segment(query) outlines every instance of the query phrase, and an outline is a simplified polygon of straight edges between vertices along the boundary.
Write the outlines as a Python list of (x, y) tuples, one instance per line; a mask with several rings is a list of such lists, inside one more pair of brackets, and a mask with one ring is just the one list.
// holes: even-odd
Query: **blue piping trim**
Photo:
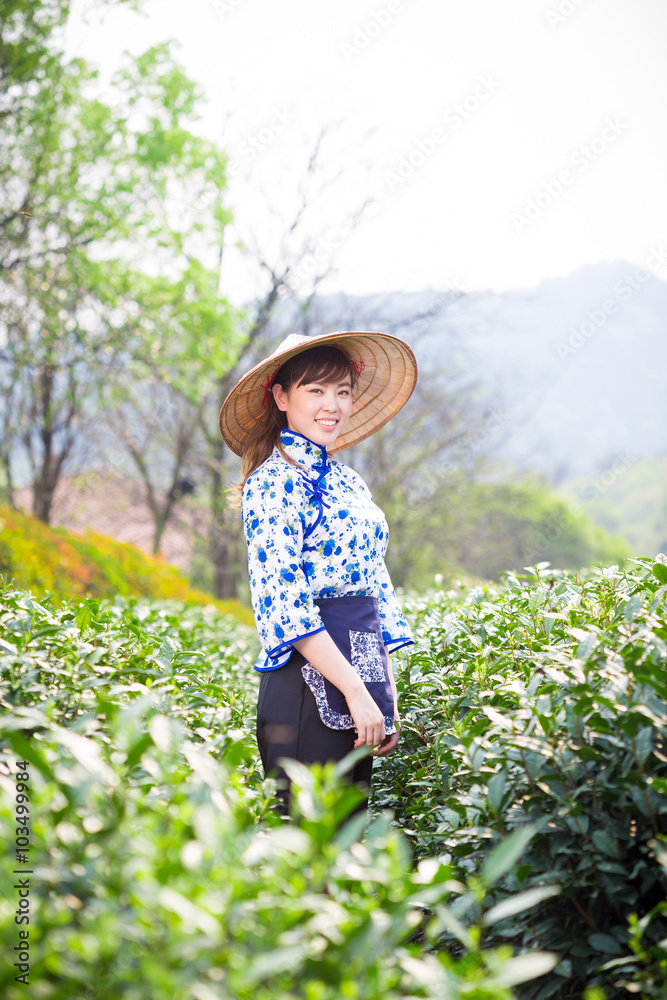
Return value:
[[(401, 638), (403, 639), (390, 640), (389, 643), (384, 643), (386, 651), (390, 653), (393, 653), (407, 645), (417, 644), (413, 639)], [(401, 644), (397, 646), (392, 645), (397, 642)], [(390, 649), (389, 646), (394, 647)]]
[(327, 628), (323, 625), (322, 627), (317, 629), (312, 632), (297, 636), (290, 640), (282, 642), (279, 646), (274, 647), (266, 653), (269, 659), (274, 659), (293, 645), (293, 643), (301, 639), (319, 633)]
[(309, 478), (301, 468), (297, 470), (307, 490), (310, 494), (310, 499), (315, 499), (319, 509), (315, 522), (307, 528), (303, 535), (304, 540), (316, 529), (322, 519), (325, 506), (330, 510), (330, 505), (323, 499), (323, 495), (328, 491), (320, 485), (322, 481), (331, 468), (331, 464), (327, 452), (327, 446), (318, 444), (299, 432), (293, 431), (286, 428), (281, 428), (281, 444), (283, 433), (299, 437), (308, 442), (320, 451), (320, 457), (311, 467), (319, 472), (316, 479)]

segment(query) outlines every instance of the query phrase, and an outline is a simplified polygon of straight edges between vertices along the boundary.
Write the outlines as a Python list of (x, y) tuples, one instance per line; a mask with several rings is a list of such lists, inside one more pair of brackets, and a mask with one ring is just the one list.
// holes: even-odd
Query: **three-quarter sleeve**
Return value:
[(378, 608), (384, 645), (388, 653), (392, 653), (406, 645), (415, 644), (412, 635), (411, 630), (398, 602), (384, 559), (377, 574), (380, 586), (378, 597)]
[(242, 511), (247, 548), (251, 599), (258, 635), (269, 660), (280, 660), (295, 641), (326, 629), (312, 598), (302, 566), (305, 499), (298, 483), (298, 476), (288, 470), (283, 473), (261, 472), (248, 478), (242, 493)]

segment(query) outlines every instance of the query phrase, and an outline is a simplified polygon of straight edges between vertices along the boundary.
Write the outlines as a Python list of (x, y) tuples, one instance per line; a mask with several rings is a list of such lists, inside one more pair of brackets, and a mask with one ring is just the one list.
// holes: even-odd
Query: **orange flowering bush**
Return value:
[(198, 604), (212, 604), (246, 624), (254, 624), (252, 610), (233, 600), (220, 601), (208, 593), (191, 587), (182, 572), (159, 556), (148, 555), (130, 543), (120, 542), (89, 530), (81, 536), (63, 529), (50, 527), (31, 515), (0, 505), (0, 578), (22, 590), (31, 590), (37, 598), (52, 592), (57, 602), (83, 597), (141, 596), (158, 599), (171, 599)]

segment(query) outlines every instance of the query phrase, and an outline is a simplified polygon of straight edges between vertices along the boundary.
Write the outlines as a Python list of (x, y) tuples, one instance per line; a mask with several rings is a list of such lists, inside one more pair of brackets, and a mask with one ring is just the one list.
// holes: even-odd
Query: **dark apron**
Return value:
[[(314, 600), (325, 628), (337, 647), (363, 680), (367, 689), (384, 716), (386, 735), (394, 733), (394, 700), (388, 673), (388, 656), (383, 643), (377, 597), (350, 595)], [(330, 729), (343, 730), (356, 728), (343, 693), (307, 661), (301, 668), (304, 679), (314, 696), (321, 721)]]

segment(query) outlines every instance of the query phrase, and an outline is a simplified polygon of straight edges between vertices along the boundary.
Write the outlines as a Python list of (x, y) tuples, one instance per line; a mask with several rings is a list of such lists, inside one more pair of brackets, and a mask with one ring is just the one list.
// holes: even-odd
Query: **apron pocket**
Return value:
[(320, 719), (327, 727), (336, 730), (355, 729), (353, 718), (349, 713), (345, 714), (338, 711), (330, 705), (327, 691), (325, 686), (327, 683), (323, 675), (307, 662), (301, 669), (305, 681), (315, 698)]
[[(347, 629), (348, 639), (342, 652), (349, 660), (383, 714), (386, 735), (395, 733), (393, 695), (381, 647), (379, 634), (375, 632)], [(329, 729), (343, 730), (356, 728), (343, 693), (307, 661), (301, 668), (303, 678), (315, 698), (320, 719)], [(337, 640), (336, 645), (341, 649), (341, 644)]]
[(387, 676), (383, 665), (378, 635), (373, 632), (368, 632), (349, 630), (351, 650), (351, 664), (364, 682), (384, 682)]

